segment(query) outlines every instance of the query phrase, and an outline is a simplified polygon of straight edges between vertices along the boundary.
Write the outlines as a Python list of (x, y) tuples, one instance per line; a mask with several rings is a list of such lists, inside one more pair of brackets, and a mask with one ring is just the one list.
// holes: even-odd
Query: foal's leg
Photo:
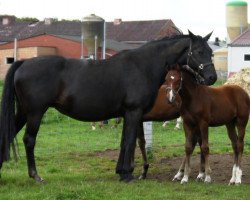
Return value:
[(96, 122), (92, 122), (91, 125), (92, 130), (96, 130)]
[(208, 135), (208, 126), (207, 122), (203, 121), (201, 122), (200, 123), (201, 138), (202, 142), (201, 148), (201, 152), (204, 156), (205, 164), (205, 178), (204, 182), (206, 183), (210, 183), (211, 181), (211, 171), (209, 163), (209, 152)]
[(190, 170), (191, 172), (190, 165), (190, 158), (192, 154), (194, 149), (197, 142), (197, 138), (194, 130), (191, 130), (194, 128), (192, 128), (185, 123), (184, 122), (184, 127), (186, 140), (185, 147), (186, 156), (185, 161), (182, 161), (185, 163), (184, 170), (184, 175), (181, 181), (181, 184), (187, 183), (189, 178)]
[(131, 162), (132, 161), (132, 157), (134, 153), (136, 144), (137, 131), (142, 119), (142, 114), (141, 110), (134, 110), (130, 111), (127, 111), (124, 118), (124, 127), (121, 145), (121, 149), (116, 169), (116, 173), (120, 173), (121, 180), (128, 182), (132, 180), (133, 178), (132, 173), (134, 169)]
[(172, 181), (180, 181), (183, 177), (184, 171), (186, 160), (186, 155), (183, 159), (179, 169), (177, 173), (174, 177)]
[(235, 122), (232, 122), (226, 125), (229, 138), (230, 138), (232, 146), (234, 153), (234, 163), (232, 172), (232, 176), (230, 180), (229, 185), (234, 184), (235, 184), (236, 178), (236, 169), (238, 162), (238, 153), (237, 142), (238, 138), (235, 127)]
[(238, 119), (237, 122), (238, 136), (237, 136), (235, 128), (235, 123), (233, 122), (229, 124), (226, 125), (228, 132), (229, 137), (231, 141), (234, 153), (234, 164), (232, 172), (232, 177), (230, 180), (229, 185), (234, 184), (241, 184), (242, 171), (241, 168), (241, 161), (244, 147), (244, 143), (245, 129), (247, 123), (246, 120), (242, 120)]
[(242, 174), (241, 164), (242, 156), (244, 148), (244, 141), (245, 131), (248, 120), (248, 115), (246, 118), (242, 120), (238, 119), (237, 123), (238, 137), (237, 147), (238, 149), (238, 168), (236, 168), (236, 179), (235, 183), (236, 185), (241, 184), (241, 180)]
[(200, 153), (200, 166), (199, 173), (197, 177), (197, 181), (204, 181), (205, 179), (205, 158), (201, 148), (202, 144), (202, 141), (199, 135), (198, 141), (200, 148), (201, 152)]
[[(186, 155), (182, 161), (181, 165), (177, 173), (174, 177), (172, 181), (176, 181), (175, 180), (179, 181), (183, 178), (185, 166), (186, 160)], [(193, 136), (192, 140), (191, 138), (192, 142), (191, 142), (192, 144), (191, 151), (193, 152), (194, 149), (197, 142), (197, 133), (200, 133), (194, 129), (192, 134)]]
[(30, 114), (27, 115), (27, 121), (26, 130), (23, 139), (25, 147), (27, 159), (28, 168), (28, 172), (29, 176), (38, 182), (42, 182), (43, 180), (37, 173), (36, 167), (34, 154), (34, 150), (36, 139), (37, 134), (40, 126), (42, 115), (43, 117), (43, 111), (42, 113)]
[(147, 173), (149, 166), (147, 156), (146, 147), (146, 143), (144, 135), (143, 124), (144, 123), (140, 123), (140, 124), (137, 135), (138, 139), (139, 148), (140, 148), (144, 164), (143, 162), (143, 168), (142, 173), (139, 178), (140, 179), (145, 179), (147, 175)]
[(177, 117), (176, 124), (176, 125), (174, 129), (176, 130), (180, 129), (181, 124), (182, 122), (182, 118), (180, 116), (178, 119)]

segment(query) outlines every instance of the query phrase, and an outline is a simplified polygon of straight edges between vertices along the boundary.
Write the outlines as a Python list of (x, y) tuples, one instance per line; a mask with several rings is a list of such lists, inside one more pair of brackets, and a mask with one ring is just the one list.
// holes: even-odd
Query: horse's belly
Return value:
[(232, 111), (228, 110), (230, 111), (222, 113), (217, 113), (216, 115), (212, 115), (211, 119), (209, 123), (210, 126), (219, 126), (227, 124), (234, 120), (236, 116), (236, 113)]
[(99, 106), (95, 106), (87, 105), (86, 106), (82, 105), (71, 105), (70, 107), (57, 105), (59, 106), (55, 106), (56, 109), (60, 112), (75, 119), (83, 121), (97, 121), (106, 120), (112, 118), (119, 117), (123, 115), (121, 109), (116, 109), (113, 107), (105, 106), (101, 107), (99, 104)]

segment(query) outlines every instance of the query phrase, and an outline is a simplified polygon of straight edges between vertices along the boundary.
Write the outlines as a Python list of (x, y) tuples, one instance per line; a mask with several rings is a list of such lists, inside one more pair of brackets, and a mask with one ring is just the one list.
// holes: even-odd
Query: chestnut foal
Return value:
[[(180, 112), (182, 117), (186, 140), (185, 147), (186, 156), (183, 161), (178, 172), (175, 176), (173, 180), (181, 180), (181, 184), (189, 182), (188, 181), (190, 170), (190, 157), (198, 141), (201, 149), (201, 163), (199, 175), (197, 177), (198, 180), (204, 180), (204, 182), (211, 182), (210, 172), (211, 172), (208, 160), (209, 153), (208, 136), (208, 126), (217, 126), (226, 125), (228, 135), (231, 141), (234, 154), (234, 163), (232, 173), (232, 177), (229, 184), (241, 184), (242, 171), (241, 166), (241, 162), (244, 145), (244, 140), (245, 130), (248, 122), (250, 110), (250, 101), (249, 96), (241, 87), (234, 85), (227, 85), (215, 88), (197, 84), (196, 78), (191, 74), (181, 69), (178, 65), (175, 68), (169, 71), (166, 77), (166, 95), (169, 101), (173, 103), (178, 92), (182, 101)], [(236, 131), (237, 126), (238, 136)]]

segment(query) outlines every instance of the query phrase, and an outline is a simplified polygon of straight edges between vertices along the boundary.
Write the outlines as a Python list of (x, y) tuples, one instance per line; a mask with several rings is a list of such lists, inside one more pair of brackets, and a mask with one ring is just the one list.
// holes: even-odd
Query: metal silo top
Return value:
[(89, 22), (87, 21), (92, 22), (100, 22), (104, 21), (104, 19), (100, 17), (95, 15), (96, 14), (91, 14), (89, 15), (84, 17), (82, 21), (85, 22)]
[(247, 6), (247, 2), (243, 1), (231, 1), (227, 3), (226, 6)]

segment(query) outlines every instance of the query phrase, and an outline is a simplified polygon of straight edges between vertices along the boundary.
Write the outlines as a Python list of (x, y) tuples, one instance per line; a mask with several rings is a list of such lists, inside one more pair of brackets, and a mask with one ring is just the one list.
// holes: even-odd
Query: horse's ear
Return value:
[(203, 38), (205, 41), (208, 41), (211, 36), (213, 32), (212, 30), (212, 32), (208, 34), (208, 35)]
[(188, 32), (191, 39), (194, 39), (195, 37), (195, 36), (189, 29)]

